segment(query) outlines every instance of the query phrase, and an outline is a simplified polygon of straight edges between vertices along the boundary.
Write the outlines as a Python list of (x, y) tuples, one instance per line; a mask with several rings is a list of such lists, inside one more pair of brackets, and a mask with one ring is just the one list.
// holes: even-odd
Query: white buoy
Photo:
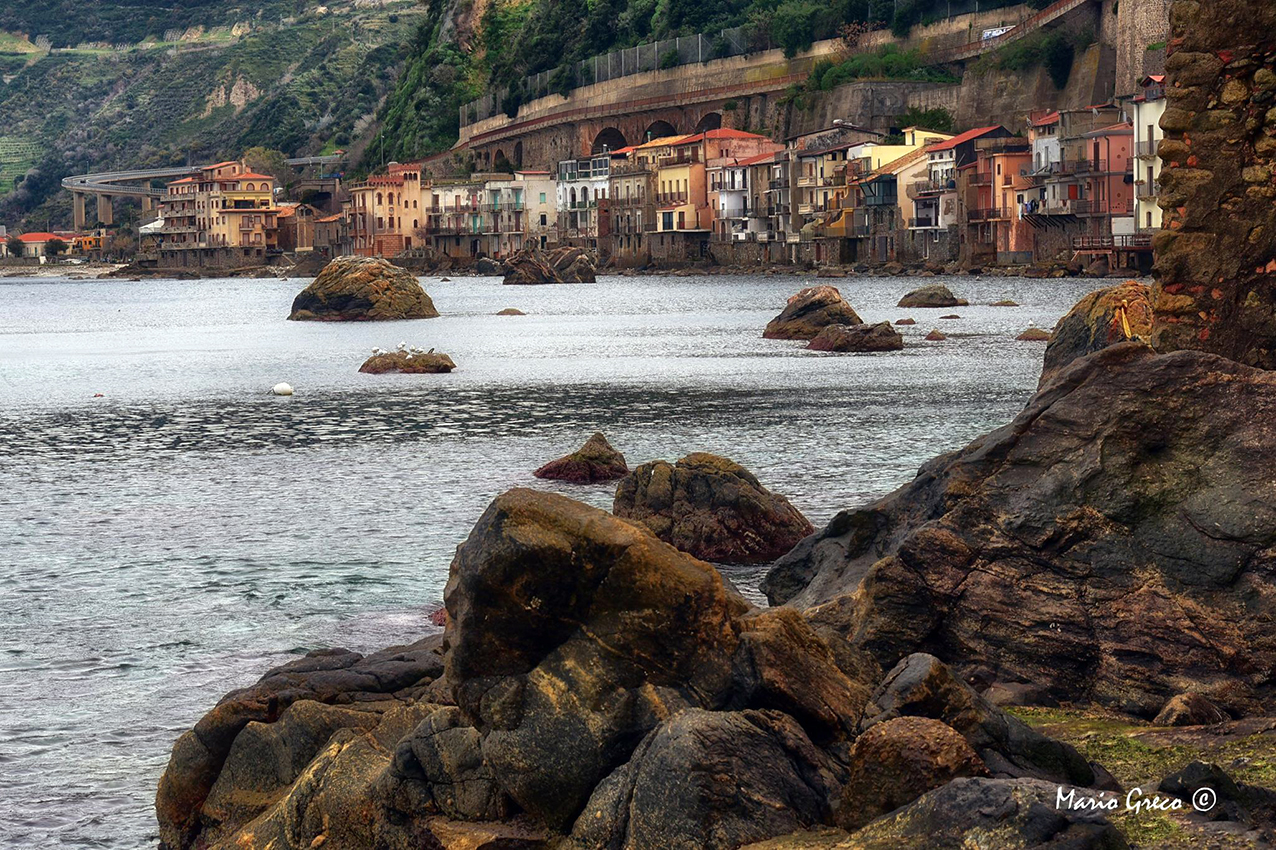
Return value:
[(277, 396), (292, 396), (294, 393), (293, 387), (287, 383), (277, 383), (272, 389), (272, 393)]

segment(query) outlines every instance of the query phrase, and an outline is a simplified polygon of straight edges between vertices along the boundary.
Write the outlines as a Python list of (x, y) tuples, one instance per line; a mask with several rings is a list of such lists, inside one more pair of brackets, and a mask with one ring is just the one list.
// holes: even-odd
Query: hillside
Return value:
[(209, 2), (162, 6), (152, 2), (94, 3), (89, 14), (73, 21), (65, 2), (53, 1), (0, 9), (0, 81), (0, 221), (32, 225), (65, 224), (69, 217), (69, 198), (55, 197), (61, 176), (114, 167), (151, 167), (232, 156), (258, 144), (294, 155), (357, 145), (392, 87), (424, 12), (413, 0), (371, 3), (267, 2), (251, 8)]
[[(392, 159), (407, 160), (444, 150), (456, 141), (459, 107), (486, 91), (513, 86), (502, 108), (513, 115), (522, 100), (545, 93), (520, 91), (517, 82), (531, 73), (550, 72), (550, 90), (562, 93), (589, 81), (574, 78), (572, 63), (611, 50), (668, 38), (743, 26), (754, 43), (777, 45), (792, 53), (810, 46), (813, 41), (837, 36), (845, 25), (869, 28), (890, 27), (899, 34), (952, 12), (974, 9), (974, 2), (938, 0), (780, 0), (485, 0), (426, 0), (427, 13), (403, 74), (383, 110), (382, 136), (369, 150), (368, 166)], [(1018, 0), (981, 0), (979, 8), (987, 10), (1014, 4)], [(1030, 0), (1030, 5), (1045, 7), (1051, 0)]]

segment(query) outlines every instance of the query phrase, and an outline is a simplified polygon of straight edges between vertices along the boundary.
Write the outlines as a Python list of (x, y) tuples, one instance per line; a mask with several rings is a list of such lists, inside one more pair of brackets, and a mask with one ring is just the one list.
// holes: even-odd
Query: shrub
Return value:
[(723, 111), (734, 111), (738, 108), (738, 104), (736, 100), (731, 99), (724, 102), (723, 107)]
[(787, 0), (776, 8), (772, 21), (771, 32), (772, 36), (787, 58), (792, 58), (802, 51), (809, 49), (814, 41), (816, 27), (823, 8), (812, 3), (799, 0)]
[(725, 37), (720, 34), (713, 39), (711, 44), (710, 59), (719, 59), (727, 57), (730, 52), (730, 45)]
[(679, 54), (676, 48), (671, 48), (660, 56), (659, 63), (659, 68), (662, 70), (672, 69), (678, 65), (680, 60)]

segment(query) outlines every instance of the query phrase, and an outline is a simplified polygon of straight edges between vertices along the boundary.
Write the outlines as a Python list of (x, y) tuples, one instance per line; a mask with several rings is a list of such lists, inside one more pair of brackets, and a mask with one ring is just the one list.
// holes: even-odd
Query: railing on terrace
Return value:
[(930, 218), (910, 218), (908, 221), (908, 229), (931, 229), (939, 226), (937, 220)]
[(790, 184), (788, 178), (777, 178), (775, 179), (771, 179), (768, 183), (768, 188), (773, 190), (776, 189), (788, 188)]
[(1151, 250), (1152, 234), (1148, 232), (1136, 232), (1138, 233), (1107, 236), (1082, 236), (1074, 237), (1072, 241), (1073, 250), (1082, 251), (1097, 251), (1118, 249), (1139, 250)]
[(652, 169), (649, 165), (644, 162), (634, 161), (624, 161), (624, 162), (611, 165), (610, 176), (615, 177), (630, 176), (650, 173)]
[(1157, 198), (1160, 192), (1161, 184), (1159, 177), (1150, 182), (1145, 180), (1137, 181), (1136, 194), (1139, 200), (1153, 200)]
[(906, 189), (907, 196), (914, 199), (922, 196), (934, 194), (939, 194), (950, 189), (949, 181), (939, 181), (926, 180), (912, 182)]
[(656, 198), (656, 204), (664, 206), (673, 206), (687, 204), (687, 193), (677, 192), (679, 193), (657, 193)]
[(1009, 211), (998, 208), (975, 208), (967, 210), (967, 217), (968, 221), (986, 221), (1000, 219), (1009, 217)]
[(969, 185), (991, 185), (993, 176), (991, 172), (972, 172), (968, 178)]
[(699, 163), (701, 158), (698, 149), (693, 148), (688, 150), (682, 150), (674, 154), (664, 155), (657, 158), (657, 163), (659, 167), (666, 167), (684, 164), (692, 164)]
[(1153, 158), (1159, 155), (1158, 151), (1160, 140), (1140, 140), (1136, 146), (1136, 155), (1142, 158)]
[(1084, 175), (1093, 174), (1101, 174), (1108, 171), (1108, 161), (1104, 159), (1099, 159), (1088, 159), (1079, 161), (1076, 173)]

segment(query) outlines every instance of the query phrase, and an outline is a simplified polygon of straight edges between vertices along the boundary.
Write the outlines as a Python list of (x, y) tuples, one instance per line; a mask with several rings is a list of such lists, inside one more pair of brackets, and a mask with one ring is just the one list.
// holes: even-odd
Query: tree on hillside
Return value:
[(256, 172), (273, 176), (278, 186), (287, 186), (291, 181), (292, 176), (290, 167), (286, 163), (287, 156), (281, 151), (260, 146), (255, 146), (243, 151), (243, 161), (248, 168)]
[(45, 252), (47, 256), (54, 257), (59, 256), (67, 250), (67, 244), (62, 240), (55, 237), (47, 242), (45, 246)]

